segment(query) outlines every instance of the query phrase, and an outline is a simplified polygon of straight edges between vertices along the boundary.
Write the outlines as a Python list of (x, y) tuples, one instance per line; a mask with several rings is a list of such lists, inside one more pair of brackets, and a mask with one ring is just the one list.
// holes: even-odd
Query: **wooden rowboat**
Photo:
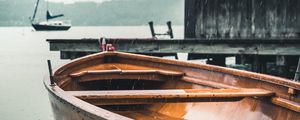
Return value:
[(257, 120), (262, 119), (287, 120), (285, 119), (293, 120), (300, 119), (300, 96), (299, 98), (300, 83), (277, 77), (234, 69), (202, 64), (196, 64), (192, 63), (147, 56), (118, 52), (103, 52), (77, 59), (61, 67), (55, 71), (53, 77), (45, 79), (44, 83), (48, 91), (55, 118), (58, 120), (86, 120), (109, 119), (119, 120), (122, 119), (193, 119), (234, 120)]

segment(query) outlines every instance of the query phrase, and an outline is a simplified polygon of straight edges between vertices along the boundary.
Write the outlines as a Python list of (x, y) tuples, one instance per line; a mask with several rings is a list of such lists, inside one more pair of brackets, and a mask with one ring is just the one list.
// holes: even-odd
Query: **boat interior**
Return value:
[(57, 70), (54, 75), (57, 84), (65, 93), (80, 99), (88, 103), (124, 116), (135, 119), (220, 119), (224, 120), (244, 119), (248, 120), (259, 119), (283, 119), (287, 117), (290, 119), (296, 119), (300, 118), (299, 112), (300, 110), (298, 91), (300, 87), (299, 83), (294, 82), (281, 78), (233, 69), (220, 67), (209, 65), (202, 65), (159, 58), (126, 53), (110, 52), (100, 53), (75, 60)]

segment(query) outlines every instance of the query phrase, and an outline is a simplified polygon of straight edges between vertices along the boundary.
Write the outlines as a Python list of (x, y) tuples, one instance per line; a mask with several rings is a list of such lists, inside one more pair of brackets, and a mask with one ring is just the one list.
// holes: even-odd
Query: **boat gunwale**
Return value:
[[(56, 85), (50, 85), (50, 79), (48, 78), (44, 78), (44, 85), (49, 93), (50, 94), (51, 94), (58, 100), (63, 100), (63, 102), (65, 102), (78, 109), (91, 115), (93, 116), (88, 116), (94, 119), (100, 119), (98, 118), (109, 119), (128, 120), (133, 120), (129, 118), (118, 114), (104, 109), (93, 105), (86, 102), (74, 96), (70, 95), (58, 86)], [(84, 114), (85, 115), (87, 116), (88, 115)]]

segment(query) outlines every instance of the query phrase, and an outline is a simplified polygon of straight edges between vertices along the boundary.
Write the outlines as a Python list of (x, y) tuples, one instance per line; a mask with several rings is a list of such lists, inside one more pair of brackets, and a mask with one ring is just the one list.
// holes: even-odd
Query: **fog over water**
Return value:
[[(46, 39), (63, 38), (72, 38), (76, 39), (85, 38), (93, 38), (108, 37), (119, 38), (123, 37), (130, 38), (147, 38), (151, 37), (150, 31), (148, 26), (136, 26), (120, 27), (114, 26), (116, 27), (72, 27), (69, 31), (61, 32), (36, 32), (30, 27), (0, 27), (0, 69), (0, 73), (1, 77), (0, 82), (0, 120), (52, 120), (53, 116), (48, 98), (48, 94), (43, 85), (43, 79), (48, 72), (46, 61), (47, 59), (51, 59), (53, 64), (54, 69), (69, 61), (67, 60), (60, 60), (59, 52), (49, 52), (49, 45), (46, 41)], [(173, 26), (175, 38), (183, 38), (183, 26)], [(164, 32), (167, 30), (166, 25), (162, 27), (156, 27), (157, 32)]]
[(45, 21), (46, 17), (46, 11), (49, 10), (53, 15), (62, 14), (65, 16), (54, 20), (66, 20), (71, 21), (72, 27), (69, 31), (51, 32), (35, 32), (31, 26), (31, 21), (33, 17), (35, 6), (38, 0), (0, 0), (0, 76), (0, 120), (53, 120), (53, 116), (48, 97), (48, 94), (43, 85), (43, 79), (48, 72), (47, 64), (47, 60), (51, 59), (54, 69), (70, 61), (68, 60), (60, 60), (60, 55), (58, 51), (49, 51), (49, 44), (45, 39), (65, 39), (96, 38), (104, 37), (113, 38), (152, 38), (148, 24), (149, 21), (154, 21), (155, 29), (157, 33), (165, 33), (167, 30), (166, 21), (172, 21), (175, 38), (183, 38), (183, 26), (184, 0), (39, 0), (39, 4), (34, 21), (37, 22)]
[(80, 2), (90, 2), (101, 3), (111, 1), (113, 0), (47, 0), (45, 1), (51, 2), (58, 3), (73, 4), (77, 2), (77, 3)]
[[(46, 21), (46, 11), (48, 10), (54, 15), (60, 14), (64, 14), (64, 16), (53, 20), (70, 20), (73, 26), (133, 26), (148, 25), (148, 21), (154, 21), (156, 25), (164, 25), (168, 21), (172, 21), (173, 25), (183, 25), (184, 21), (184, 0), (48, 0), (52, 2), (47, 2), (44, 0), (39, 0), (35, 21)], [(29, 18), (33, 17), (35, 6), (38, 0), (0, 0), (0, 26), (31, 26)]]

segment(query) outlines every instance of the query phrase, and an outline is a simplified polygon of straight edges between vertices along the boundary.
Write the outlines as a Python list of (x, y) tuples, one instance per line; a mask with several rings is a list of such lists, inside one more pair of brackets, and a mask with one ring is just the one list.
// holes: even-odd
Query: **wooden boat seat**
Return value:
[(84, 82), (102, 80), (112, 80), (116, 79), (118, 80), (123, 79), (142, 80), (162, 81), (164, 81), (167, 79), (175, 79), (184, 76), (184, 73), (180, 72), (169, 71), (163, 70), (122, 70), (116, 69), (114, 70), (93, 70), (83, 71), (75, 73), (70, 74), (71, 77), (76, 79), (80, 82)]
[(296, 102), (291, 101), (286, 99), (277, 97), (273, 97), (271, 101), (273, 102), (271, 103), (273, 103), (280, 106), (293, 110), (297, 112), (300, 112), (300, 104)]
[(269, 97), (275, 94), (272, 92), (260, 89), (174, 89), (174, 90), (171, 89), (167, 90), (127, 90), (105, 91), (67, 91), (67, 93), (78, 98), (95, 105), (114, 105), (137, 104), (150, 104), (164, 102), (164, 103), (191, 102), (219, 102), (238, 101), (246, 97)]

